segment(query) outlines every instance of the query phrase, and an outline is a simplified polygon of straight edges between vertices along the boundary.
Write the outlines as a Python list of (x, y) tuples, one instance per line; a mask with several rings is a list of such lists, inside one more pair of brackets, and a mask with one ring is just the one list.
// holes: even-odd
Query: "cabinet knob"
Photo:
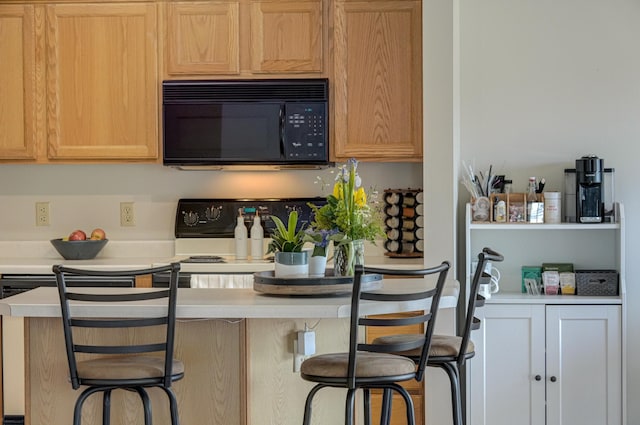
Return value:
[(551, 376), (550, 379), (551, 382), (556, 382), (557, 380), (557, 378), (555, 376)]
[(541, 381), (542, 378), (541, 375), (537, 375), (533, 378), (537, 381)]

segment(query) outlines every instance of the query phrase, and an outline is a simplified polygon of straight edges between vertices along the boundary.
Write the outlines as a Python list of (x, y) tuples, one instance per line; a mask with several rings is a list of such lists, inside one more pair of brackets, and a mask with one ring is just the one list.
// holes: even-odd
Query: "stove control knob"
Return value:
[(292, 205), (293, 206), (287, 205), (286, 204), (285, 208), (289, 214), (293, 211), (296, 211), (299, 215), (302, 211), (300, 210), (302, 210), (300, 206)]
[(221, 210), (222, 208), (221, 206), (215, 207), (216, 206), (212, 206), (210, 207), (205, 209), (205, 213), (208, 220), (211, 221), (216, 221), (220, 218), (221, 214)]
[(184, 222), (187, 226), (194, 226), (198, 223), (199, 219), (198, 214), (192, 211), (188, 211), (190, 212), (183, 212), (183, 216)]

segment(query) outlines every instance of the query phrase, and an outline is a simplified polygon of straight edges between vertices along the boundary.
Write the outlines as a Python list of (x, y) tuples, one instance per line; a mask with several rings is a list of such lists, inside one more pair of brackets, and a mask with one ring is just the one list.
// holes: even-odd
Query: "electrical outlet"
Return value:
[(120, 202), (120, 226), (135, 226), (134, 206), (134, 202)]
[(49, 206), (49, 202), (36, 202), (35, 206), (36, 208), (36, 226), (50, 226)]

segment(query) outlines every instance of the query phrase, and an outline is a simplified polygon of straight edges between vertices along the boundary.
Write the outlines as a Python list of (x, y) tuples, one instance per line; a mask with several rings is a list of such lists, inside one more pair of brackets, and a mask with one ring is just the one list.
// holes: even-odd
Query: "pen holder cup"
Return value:
[(479, 197), (473, 199), (471, 206), (472, 214), (472, 218), (474, 222), (486, 222), (491, 220), (491, 200), (487, 197)]

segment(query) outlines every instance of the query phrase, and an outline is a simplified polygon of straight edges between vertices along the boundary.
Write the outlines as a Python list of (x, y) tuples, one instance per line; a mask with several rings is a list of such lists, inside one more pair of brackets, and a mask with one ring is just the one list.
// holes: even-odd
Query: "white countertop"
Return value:
[(112, 269), (143, 268), (150, 267), (153, 263), (171, 258), (174, 254), (173, 249), (173, 241), (114, 241), (110, 240), (96, 258), (89, 260), (80, 260), (72, 261), (66, 260), (58, 254), (49, 241), (0, 241), (0, 274), (53, 274), (52, 267), (56, 264), (64, 264), (70, 267)]
[[(251, 289), (217, 289), (179, 288), (177, 313), (178, 319), (215, 318), (349, 318), (350, 306), (350, 296), (325, 297), (279, 296), (264, 295)], [(25, 317), (61, 317), (57, 288), (41, 287), (33, 290), (0, 300), (0, 314), (8, 316)], [(83, 309), (80, 314), (87, 317), (103, 317), (107, 316), (126, 317), (144, 317), (162, 308), (157, 300), (150, 300), (125, 305), (107, 302), (103, 306), (92, 304), (90, 308), (83, 307), (82, 302), (75, 302), (76, 308)], [(365, 301), (362, 305), (362, 312), (366, 314), (377, 314), (424, 309), (428, 307), (418, 302), (380, 303)], [(385, 279), (383, 288), (378, 291), (393, 292), (400, 292), (424, 287), (430, 284), (423, 279)], [(449, 280), (440, 302), (440, 308), (456, 308), (460, 285), (457, 281)], [(86, 288), (86, 292), (114, 292), (117, 288)], [(131, 288), (126, 291), (148, 291), (149, 289)]]
[(69, 267), (110, 270), (123, 269), (140, 269), (149, 267), (153, 264), (163, 259), (152, 257), (119, 257), (117, 258), (98, 258), (90, 260), (79, 260), (71, 261), (60, 258), (0, 258), (0, 275), (5, 274), (53, 274), (52, 267), (57, 264), (63, 264)]
[[(48, 241), (0, 241), (0, 274), (52, 274), (52, 267), (56, 264), (63, 264), (70, 267), (85, 268), (114, 269), (125, 269), (144, 268), (168, 263), (186, 258), (186, 255), (178, 256), (174, 254), (174, 241), (110, 241), (95, 259), (70, 261), (62, 259)], [(265, 261), (248, 261), (230, 261), (226, 263), (207, 264), (199, 263), (182, 263), (181, 268), (182, 272), (223, 273), (249, 273), (273, 270), (274, 266), (273, 262)], [(374, 267), (407, 269), (423, 267), (424, 263), (424, 258), (392, 258), (381, 255), (380, 250), (370, 250), (373, 255), (365, 257), (365, 264)]]
[(527, 305), (534, 304), (544, 304), (542, 305), (557, 304), (565, 305), (569, 304), (584, 305), (591, 305), (596, 304), (601, 305), (618, 305), (622, 304), (622, 296), (596, 296), (574, 295), (530, 295), (522, 293), (510, 292), (505, 291), (493, 294), (490, 299), (486, 300), (486, 304), (523, 304)]
[[(53, 265), (62, 264), (71, 267), (95, 269), (126, 269), (143, 268), (161, 265), (180, 260), (186, 257), (113, 257), (109, 258), (101, 257), (90, 260), (79, 260), (71, 261), (60, 258), (45, 257), (38, 258), (0, 257), (0, 275), (5, 274), (53, 274), (52, 269)], [(206, 264), (202, 263), (181, 263), (181, 272), (200, 273), (249, 273), (274, 270), (274, 262), (262, 261), (232, 261), (227, 263)], [(380, 256), (382, 257), (366, 257), (365, 264), (372, 267), (392, 268), (403, 269), (420, 268), (424, 265), (423, 258), (399, 259)]]

